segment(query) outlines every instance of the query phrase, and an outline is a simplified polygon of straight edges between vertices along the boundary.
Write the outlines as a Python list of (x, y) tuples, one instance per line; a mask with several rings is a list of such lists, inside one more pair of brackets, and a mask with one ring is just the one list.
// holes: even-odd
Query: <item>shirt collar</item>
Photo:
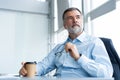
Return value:
[(82, 42), (86, 41), (87, 37), (86, 39), (87, 34), (83, 31), (81, 34), (82, 35), (80, 35), (76, 38), (81, 42)]
[(87, 38), (86, 39), (87, 34), (83, 31), (76, 39), (72, 40), (68, 37), (65, 43), (68, 42), (76, 42), (77, 41), (84, 42)]

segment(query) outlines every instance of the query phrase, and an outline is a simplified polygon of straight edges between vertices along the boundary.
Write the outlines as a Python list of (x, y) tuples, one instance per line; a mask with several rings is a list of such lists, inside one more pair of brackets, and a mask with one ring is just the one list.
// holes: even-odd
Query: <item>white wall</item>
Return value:
[(19, 70), (21, 66), (21, 62), (24, 61), (40, 61), (47, 55), (49, 47), (48, 42), (49, 42), (48, 31), (49, 23), (48, 19), (49, 9), (49, 2), (42, 2), (35, 0), (0, 0), (0, 73), (7, 73), (14, 74), (18, 73)]
[(27, 12), (36, 13), (48, 14), (49, 10), (48, 9), (48, 5), (49, 5), (48, 1), (44, 2), (41, 2), (37, 0), (0, 0), (0, 9), (4, 9), (8, 10), (19, 11)]
[(27, 13), (17, 12), (2, 10), (0, 10), (0, 73), (17, 73), (21, 66), (21, 62), (24, 61), (39, 61), (43, 59), (41, 58), (44, 58), (48, 52), (48, 16), (46, 15), (35, 14)]

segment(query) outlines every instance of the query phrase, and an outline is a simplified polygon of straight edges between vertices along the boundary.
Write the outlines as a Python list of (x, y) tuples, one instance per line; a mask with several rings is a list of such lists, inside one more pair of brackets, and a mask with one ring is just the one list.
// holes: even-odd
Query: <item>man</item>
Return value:
[[(59, 77), (104, 77), (112, 77), (113, 73), (113, 69), (107, 52), (102, 41), (100, 39), (89, 35), (84, 32), (82, 24), (83, 22), (83, 17), (81, 12), (79, 9), (75, 8), (71, 7), (73, 8), (69, 8), (63, 12), (63, 18), (64, 28), (67, 29), (69, 34), (67, 39), (64, 43), (60, 44), (59, 44), (49, 53), (47, 57), (46, 57), (40, 62), (38, 62), (36, 67), (37, 69), (36, 71), (37, 75), (41, 76), (44, 75), (53, 70), (56, 69), (56, 72), (54, 76)], [(23, 66), (20, 70), (19, 73), (24, 76), (28, 73), (27, 72)]]

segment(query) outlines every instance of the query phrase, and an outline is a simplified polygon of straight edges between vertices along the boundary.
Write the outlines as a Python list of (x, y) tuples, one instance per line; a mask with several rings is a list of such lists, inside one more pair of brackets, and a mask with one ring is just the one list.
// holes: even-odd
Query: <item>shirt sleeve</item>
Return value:
[(41, 76), (46, 74), (51, 71), (55, 69), (55, 67), (56, 67), (54, 63), (55, 53), (57, 49), (60, 45), (58, 45), (48, 54), (49, 55), (42, 60), (43, 61), (38, 62), (36, 67), (37, 69), (37, 75)]
[(109, 57), (104, 45), (101, 40), (97, 39), (99, 40), (95, 41), (95, 44), (91, 52), (92, 59), (89, 58), (84, 55), (83, 55), (79, 58), (77, 62), (82, 66), (82, 68), (92, 76), (95, 77), (112, 77), (113, 73), (113, 70), (112, 65), (110, 61)]

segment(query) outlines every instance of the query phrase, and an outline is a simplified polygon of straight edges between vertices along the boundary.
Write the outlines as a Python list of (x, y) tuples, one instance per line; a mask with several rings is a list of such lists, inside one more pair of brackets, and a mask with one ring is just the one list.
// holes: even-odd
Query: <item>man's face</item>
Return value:
[(65, 14), (64, 21), (64, 25), (65, 29), (67, 29), (69, 33), (76, 34), (81, 33), (83, 30), (83, 25), (82, 27), (83, 20), (82, 16), (79, 11), (75, 10), (71, 11), (70, 11)]

